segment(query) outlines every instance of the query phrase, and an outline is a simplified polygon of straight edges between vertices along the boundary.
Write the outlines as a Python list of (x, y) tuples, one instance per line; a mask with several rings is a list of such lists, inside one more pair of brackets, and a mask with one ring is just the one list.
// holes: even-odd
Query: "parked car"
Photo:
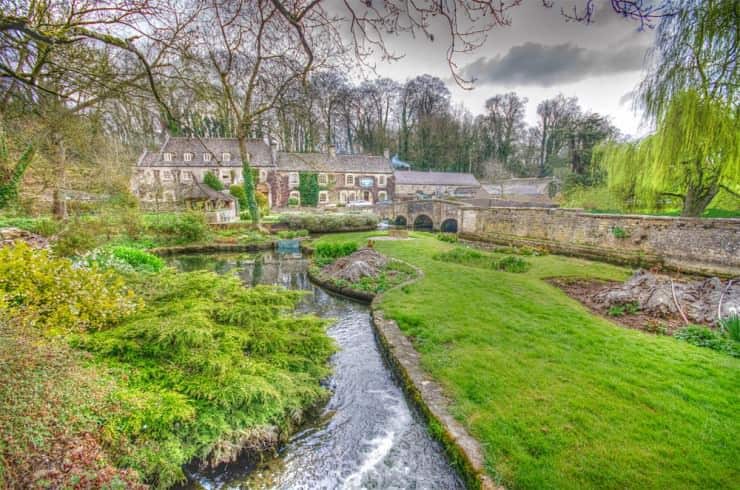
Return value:
[(370, 202), (365, 200), (357, 200), (353, 201), (349, 201), (347, 204), (347, 207), (356, 209), (367, 208), (371, 207), (374, 205)]

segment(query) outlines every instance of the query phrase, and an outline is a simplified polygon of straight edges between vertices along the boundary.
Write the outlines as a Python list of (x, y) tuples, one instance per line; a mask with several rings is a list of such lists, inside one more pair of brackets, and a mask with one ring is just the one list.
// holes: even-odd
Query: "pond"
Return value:
[(326, 382), (333, 395), (315, 421), (302, 429), (280, 450), (279, 457), (257, 465), (250, 461), (238, 461), (207, 472), (189, 471), (190, 483), (183, 488), (308, 489), (365, 488), (372, 489), (456, 489), (465, 487), (447, 460), (441, 447), (429, 434), (423, 421), (410, 406), (383, 358), (375, 339), (368, 307), (330, 294), (310, 282), (307, 276), (308, 261), (299, 254), (275, 254), (271, 252), (255, 256), (226, 254), (178, 256), (169, 258), (171, 264), (182, 270), (206, 270), (238, 274), (247, 286), (258, 284), (276, 284), (309, 292), (298, 307), (300, 312), (313, 314), (334, 320), (328, 332), (336, 341), (340, 350), (331, 359), (333, 374)]

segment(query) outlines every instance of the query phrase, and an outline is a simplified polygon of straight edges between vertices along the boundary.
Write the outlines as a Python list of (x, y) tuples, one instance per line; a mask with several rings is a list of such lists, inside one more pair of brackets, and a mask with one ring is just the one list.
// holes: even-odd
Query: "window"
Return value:
[(168, 161), (166, 162), (172, 161), (173, 155), (173, 154), (169, 152), (165, 152), (163, 155), (163, 157), (164, 161)]
[(184, 161), (188, 162), (191, 161), (192, 161), (193, 154), (188, 152), (185, 152), (183, 156)]
[(221, 174), (221, 179), (225, 181), (227, 181), (231, 179), (231, 175), (230, 172), (226, 171), (222, 171)]
[(181, 177), (182, 181), (186, 181), (188, 182), (192, 180), (192, 173), (189, 171), (181, 171)]
[(321, 185), (327, 185), (328, 183), (328, 178), (327, 174), (323, 173), (322, 173), (318, 175), (318, 183)]
[(300, 192), (298, 191), (291, 191), (289, 195), (289, 199), (294, 199), (298, 200), (299, 203), (300, 201)]
[(289, 185), (298, 185), (299, 183), (299, 177), (298, 173), (293, 172), (289, 174)]
[(223, 152), (222, 155), (222, 160), (225, 161), (230, 161), (231, 159), (231, 154), (228, 152)]
[(158, 181), (160, 178), (160, 170), (153, 170), (153, 176), (156, 181)]
[(345, 176), (345, 185), (352, 186), (350, 185), (354, 185), (355, 181), (354, 180), (354, 175), (348, 174), (346, 175)]
[(203, 153), (203, 160), (206, 161), (211, 161), (211, 153)]
[(348, 193), (348, 201), (355, 201), (356, 199), (356, 193), (353, 191), (352, 191)]
[(172, 172), (169, 170), (163, 170), (162, 173), (162, 179), (165, 180), (172, 180), (173, 176), (172, 177)]
[(385, 175), (382, 175), (378, 176), (378, 186), (384, 187), (385, 185), (386, 187), (386, 177)]
[(319, 194), (319, 202), (322, 203), (327, 203), (329, 199), (328, 198), (328, 192), (326, 191), (320, 191)]
[(380, 191), (378, 194), (378, 200), (381, 201), (386, 201), (387, 199), (387, 192), (385, 191)]
[(263, 183), (267, 181), (267, 174), (266, 170), (260, 170), (259, 177), (259, 182)]
[(347, 192), (345, 191), (340, 191), (339, 195), (339, 199), (340, 203), (346, 203), (347, 201)]

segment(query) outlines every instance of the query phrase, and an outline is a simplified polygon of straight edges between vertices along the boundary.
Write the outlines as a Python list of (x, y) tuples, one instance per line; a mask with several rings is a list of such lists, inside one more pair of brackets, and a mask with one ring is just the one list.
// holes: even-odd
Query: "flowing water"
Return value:
[(238, 461), (207, 472), (192, 472), (188, 488), (303, 489), (463, 489), (463, 484), (448, 462), (439, 444), (430, 437), (423, 422), (411, 408), (383, 359), (375, 340), (368, 307), (354, 302), (333, 296), (310, 283), (307, 277), (307, 261), (298, 255), (275, 255), (271, 253), (259, 256), (215, 255), (181, 256), (172, 259), (172, 264), (183, 270), (209, 269), (222, 273), (238, 273), (246, 285), (263, 284), (278, 284), (288, 288), (309, 291), (298, 310), (334, 320), (328, 332), (336, 341), (340, 350), (332, 358), (333, 374), (326, 383), (333, 394), (316, 421), (295, 435), (281, 450), (278, 458), (261, 465), (246, 461)]

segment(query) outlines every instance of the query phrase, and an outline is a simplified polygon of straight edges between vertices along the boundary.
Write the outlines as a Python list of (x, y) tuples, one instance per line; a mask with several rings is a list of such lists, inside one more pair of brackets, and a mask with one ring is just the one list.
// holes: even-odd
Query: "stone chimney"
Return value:
[(274, 166), (277, 162), (278, 152), (279, 146), (277, 141), (271, 138), (270, 143), (271, 156), (272, 162), (271, 162)]
[(336, 156), (336, 149), (335, 145), (332, 144), (328, 146), (328, 154), (329, 158), (335, 158)]
[(383, 152), (383, 155), (386, 160), (390, 160), (390, 150), (389, 148), (385, 148)]

